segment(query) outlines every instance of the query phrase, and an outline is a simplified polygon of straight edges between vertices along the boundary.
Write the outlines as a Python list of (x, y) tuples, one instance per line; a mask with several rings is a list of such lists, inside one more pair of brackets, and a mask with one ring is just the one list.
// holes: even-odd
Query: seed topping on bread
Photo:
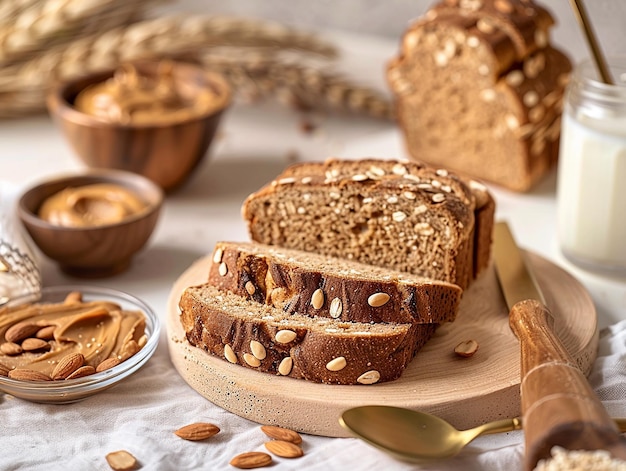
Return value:
[(224, 346), (224, 355), (226, 359), (227, 360), (231, 363), (235, 364), (239, 361), (238, 360), (237, 356), (230, 345), (226, 344)]
[(334, 358), (326, 364), (326, 368), (331, 371), (339, 371), (346, 367), (347, 366), (347, 362), (345, 357), (342, 356)]
[(290, 374), (293, 367), (293, 359), (290, 357), (286, 357), (281, 360), (281, 361), (278, 368), (278, 371), (280, 375), (287, 376)]
[(325, 300), (324, 291), (320, 288), (319, 288), (314, 291), (312, 296), (311, 298), (311, 302), (312, 306), (316, 309), (320, 309), (323, 305)]
[(277, 342), (283, 344), (289, 343), (296, 339), (297, 335), (293, 330), (290, 330), (286, 329), (284, 330), (280, 330), (276, 333), (275, 340)]
[(367, 385), (369, 384), (373, 384), (379, 381), (380, 377), (380, 373), (375, 370), (371, 370), (364, 373), (356, 379), (358, 383)]
[(372, 294), (368, 299), (368, 304), (373, 307), (378, 307), (383, 306), (390, 300), (390, 296), (386, 293), (379, 292)]

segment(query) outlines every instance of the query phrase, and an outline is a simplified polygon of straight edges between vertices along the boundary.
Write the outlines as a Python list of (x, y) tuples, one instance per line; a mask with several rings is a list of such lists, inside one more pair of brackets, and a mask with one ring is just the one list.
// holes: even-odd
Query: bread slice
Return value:
[[(329, 159), (324, 162), (297, 164), (288, 168), (272, 182), (249, 196), (242, 206), (243, 217), (247, 222), (251, 239), (261, 243), (328, 255), (401, 271), (432, 279), (454, 283), (464, 289), (488, 263), (495, 202), (483, 185), (469, 184), (446, 170), (431, 168), (415, 162), (377, 159), (346, 160)], [(479, 212), (483, 220), (476, 224)]]
[(233, 293), (221, 290), (208, 284), (186, 288), (179, 302), (181, 313), (180, 319), (188, 340), (191, 344), (227, 361), (263, 372), (327, 384), (372, 384), (397, 379), (423, 344), (419, 339), (429, 339), (436, 324), (378, 323), (345, 322), (334, 319), (287, 313), (280, 309), (243, 298)]
[(409, 26), (403, 36), (399, 53), (388, 65), (387, 79), (395, 97), (398, 119), (408, 152), (414, 159), (436, 165), (520, 192), (529, 190), (553, 168), (557, 161), (563, 93), (571, 70), (570, 59), (550, 44), (549, 30), (554, 22), (548, 11), (530, 0), (446, 0), (434, 4), (424, 15)]
[(215, 246), (208, 278), (209, 284), (247, 298), (279, 308), (284, 312), (335, 319), (346, 322), (379, 323), (418, 323), (439, 324), (453, 321), (456, 316), (462, 293), (461, 287), (450, 283), (432, 280), (405, 273), (338, 258), (256, 243), (234, 242), (218, 242)]

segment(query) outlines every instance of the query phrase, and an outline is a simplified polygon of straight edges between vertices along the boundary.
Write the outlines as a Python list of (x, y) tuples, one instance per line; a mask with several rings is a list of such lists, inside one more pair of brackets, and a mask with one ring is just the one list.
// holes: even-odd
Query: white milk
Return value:
[(583, 267), (626, 272), (626, 86), (608, 86), (581, 76), (580, 67), (573, 76), (562, 120), (558, 174), (558, 188), (557, 195), (559, 239), (564, 256)]

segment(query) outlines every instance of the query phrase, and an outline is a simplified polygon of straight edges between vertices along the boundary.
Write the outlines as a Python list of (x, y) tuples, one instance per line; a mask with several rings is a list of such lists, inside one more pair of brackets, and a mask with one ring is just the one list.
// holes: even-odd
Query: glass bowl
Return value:
[(48, 303), (61, 303), (69, 293), (77, 291), (82, 294), (83, 301), (92, 301), (103, 300), (117, 303), (125, 310), (139, 310), (143, 312), (146, 318), (145, 333), (148, 339), (145, 345), (135, 354), (116, 366), (101, 372), (75, 379), (58, 381), (25, 381), (12, 379), (4, 376), (0, 376), (0, 391), (25, 400), (41, 403), (53, 403), (60, 404), (77, 402), (113, 386), (139, 370), (150, 358), (156, 350), (159, 341), (160, 323), (154, 311), (143, 301), (127, 293), (111, 289), (91, 286), (69, 285), (43, 288), (39, 294), (17, 298), (11, 302), (11, 306), (27, 303), (43, 302)]

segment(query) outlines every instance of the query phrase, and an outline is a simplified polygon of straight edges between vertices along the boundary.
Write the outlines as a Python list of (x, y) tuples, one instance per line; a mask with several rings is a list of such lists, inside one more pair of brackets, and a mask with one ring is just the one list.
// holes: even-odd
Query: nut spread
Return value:
[(118, 223), (131, 216), (141, 213), (147, 209), (148, 205), (132, 191), (115, 184), (100, 183), (76, 187), (68, 187), (54, 194), (45, 200), (38, 213), (41, 218), (55, 225), (70, 227), (80, 227), (99, 226)]
[[(64, 379), (74, 372), (68, 369), (87, 371), (91, 374), (116, 365), (138, 352), (147, 340), (145, 333), (146, 320), (143, 312), (123, 309), (116, 303), (109, 301), (95, 301), (83, 302), (77, 293), (72, 293), (64, 302), (28, 304), (18, 307), (0, 309), (0, 369), (6, 372), (9, 377), (28, 380), (45, 379)], [(59, 366), (65, 370), (66, 375), (58, 376)]]
[(73, 106), (78, 110), (87, 114), (120, 124), (157, 125), (179, 122), (205, 114), (218, 105), (217, 95), (208, 88), (183, 86), (174, 76), (172, 63), (164, 62), (159, 65), (156, 74), (142, 74), (135, 66), (127, 65), (119, 68), (110, 79), (87, 87), (77, 95)]

